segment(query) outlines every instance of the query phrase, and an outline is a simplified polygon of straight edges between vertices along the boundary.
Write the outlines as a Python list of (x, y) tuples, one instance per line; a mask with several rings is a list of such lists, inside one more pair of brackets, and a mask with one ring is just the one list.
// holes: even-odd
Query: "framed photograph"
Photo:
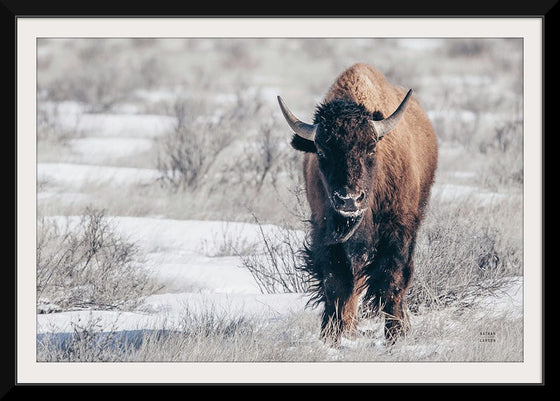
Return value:
[(543, 273), (544, 15), (469, 17), (449, 16), (225, 17), (80, 17), (22, 16), (16, 17), (16, 157), (17, 163), (16, 384), (171, 384), (288, 384), (492, 384), (542, 384), (544, 380)]

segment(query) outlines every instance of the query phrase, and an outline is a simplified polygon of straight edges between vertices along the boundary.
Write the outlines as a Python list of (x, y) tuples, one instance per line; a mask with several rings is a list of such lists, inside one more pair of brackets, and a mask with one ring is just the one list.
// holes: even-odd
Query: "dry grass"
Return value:
[(37, 261), (37, 288), (38, 310), (42, 304), (62, 310), (81, 308), (88, 308), (108, 310), (116, 309), (121, 310), (134, 309), (144, 297), (157, 291), (158, 287), (138, 259), (138, 247), (115, 234), (103, 212), (98, 210), (89, 209), (84, 211), (77, 228), (59, 227), (56, 222), (45, 219), (38, 224)]
[(451, 305), (461, 305), (467, 307), (473, 307), (477, 297), (499, 293), (503, 281), (511, 277), (523, 275), (522, 237), (520, 215), (521, 199), (484, 207), (474, 205), (472, 198), (454, 202), (443, 202), (436, 198), (432, 199), (428, 215), (419, 233), (415, 255), (416, 266), (413, 284), (408, 296), (410, 309), (415, 311), (445, 308)]
[(262, 226), (257, 217), (255, 217), (255, 223), (259, 226), (260, 240), (252, 253), (244, 255), (240, 254), (242, 266), (250, 272), (258, 285), (261, 292), (270, 294), (279, 293), (304, 293), (308, 291), (310, 278), (301, 267), (302, 262), (300, 253), (303, 240), (303, 236), (299, 232), (289, 228), (285, 224), (270, 233), (265, 233)]
[(437, 362), (513, 362), (523, 361), (523, 318), (506, 315), (482, 315), (477, 311), (467, 311), (449, 308), (445, 311), (413, 317), (413, 327), (408, 336), (389, 348), (383, 343), (381, 323), (375, 322), (368, 327), (381, 328), (367, 334), (360, 334), (353, 340), (343, 339), (340, 347), (336, 349), (329, 348), (318, 338), (319, 322), (318, 314), (310, 311), (302, 311), (274, 321), (264, 318), (250, 318), (210, 309), (201, 315), (185, 311), (181, 328), (131, 331), (101, 331), (94, 320), (75, 323), (72, 334), (45, 334), (38, 343), (38, 361), (139, 362)]

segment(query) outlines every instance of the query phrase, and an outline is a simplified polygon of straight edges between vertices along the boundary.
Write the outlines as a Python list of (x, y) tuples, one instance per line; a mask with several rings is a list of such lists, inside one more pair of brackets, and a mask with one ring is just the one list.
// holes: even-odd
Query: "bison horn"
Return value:
[(371, 124), (377, 136), (378, 140), (388, 133), (395, 129), (399, 122), (403, 116), (408, 102), (411, 95), (413, 91), (410, 89), (405, 97), (397, 109), (388, 117), (382, 120), (377, 121), (375, 120), (371, 120)]
[(317, 128), (317, 124), (312, 125), (303, 122), (296, 118), (287, 107), (284, 102), (280, 96), (278, 96), (278, 101), (282, 112), (291, 129), (299, 136), (310, 141), (314, 141)]

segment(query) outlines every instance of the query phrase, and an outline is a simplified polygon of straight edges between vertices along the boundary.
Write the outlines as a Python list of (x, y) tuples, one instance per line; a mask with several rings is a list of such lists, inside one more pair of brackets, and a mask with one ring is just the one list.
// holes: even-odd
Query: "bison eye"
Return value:
[(319, 150), (317, 150), (317, 157), (320, 159), (325, 159), (326, 157), (323, 151)]

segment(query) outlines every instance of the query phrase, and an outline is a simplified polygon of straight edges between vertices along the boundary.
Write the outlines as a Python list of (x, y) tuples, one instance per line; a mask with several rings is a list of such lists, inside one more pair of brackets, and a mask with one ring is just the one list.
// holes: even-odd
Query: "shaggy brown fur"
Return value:
[[(316, 281), (314, 300), (324, 306), (321, 330), (323, 339), (337, 345), (342, 334), (352, 335), (356, 328), (359, 304), (369, 313), (381, 312), (385, 319), (385, 335), (391, 343), (409, 327), (405, 299), (414, 270), (413, 256), (416, 234), (428, 202), (437, 164), (437, 141), (431, 124), (416, 98), (412, 96), (402, 119), (394, 130), (378, 141), (367, 120), (379, 120), (392, 114), (406, 95), (406, 90), (389, 84), (381, 73), (367, 64), (359, 63), (344, 71), (333, 84), (315, 113), (314, 122), (318, 127), (314, 142), (294, 135), (291, 146), (306, 153), (303, 164), (307, 198), (311, 209), (311, 235), (307, 253), (307, 269)], [(334, 209), (333, 194), (337, 192), (363, 194), (363, 215), (356, 217), (344, 217)]]

